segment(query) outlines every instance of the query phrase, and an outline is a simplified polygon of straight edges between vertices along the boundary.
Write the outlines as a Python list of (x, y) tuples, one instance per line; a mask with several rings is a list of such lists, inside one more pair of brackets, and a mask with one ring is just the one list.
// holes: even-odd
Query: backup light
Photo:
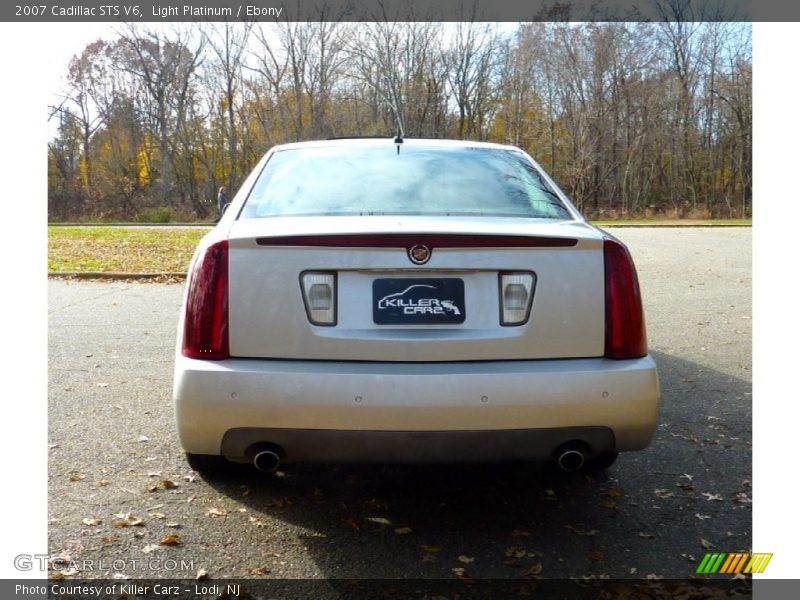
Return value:
[(522, 325), (528, 321), (530, 315), (535, 281), (534, 273), (500, 273), (501, 325), (508, 326)]
[(324, 326), (331, 326), (336, 324), (336, 278), (334, 273), (314, 272), (306, 272), (301, 275), (301, 285), (305, 307), (309, 320), (312, 324)]

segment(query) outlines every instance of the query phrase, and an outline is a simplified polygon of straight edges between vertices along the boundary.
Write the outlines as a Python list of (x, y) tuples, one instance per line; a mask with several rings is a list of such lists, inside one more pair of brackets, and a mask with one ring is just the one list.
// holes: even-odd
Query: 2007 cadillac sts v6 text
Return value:
[(274, 471), (281, 462), (304, 461), (454, 462), (505, 460), (554, 460), (565, 470), (608, 467), (620, 451), (640, 450), (649, 444), (656, 426), (659, 393), (656, 367), (648, 352), (639, 286), (632, 258), (623, 243), (589, 224), (530, 156), (513, 147), (483, 143), (389, 138), (307, 142), (274, 147), (257, 165), (216, 227), (201, 242), (192, 261), (179, 328), (173, 393), (180, 439), (192, 468), (205, 471), (230, 462), (250, 462), (263, 471)]

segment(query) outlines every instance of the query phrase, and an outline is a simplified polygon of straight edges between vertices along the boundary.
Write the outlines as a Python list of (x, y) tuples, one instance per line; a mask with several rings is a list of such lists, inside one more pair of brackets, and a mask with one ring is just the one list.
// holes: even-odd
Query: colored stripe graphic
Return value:
[(745, 562), (749, 556), (749, 553), (734, 553), (729, 555), (722, 567), (719, 573), (728, 574), (732, 574), (739, 573), (743, 567)]
[(746, 573), (763, 573), (771, 559), (773, 555), (772, 553), (763, 553), (759, 554), (753, 554), (744, 571)]
[(712, 574), (716, 573), (726, 556), (726, 553), (707, 553), (695, 572), (703, 574)]
[(749, 553), (742, 553), (741, 558), (735, 566), (735, 567), (732, 572), (733, 573), (740, 573), (743, 568), (749, 557)]
[(772, 553), (757, 553), (753, 554), (747, 553), (706, 553), (703, 559), (697, 568), (696, 573), (701, 574), (735, 574), (743, 572), (748, 574), (755, 573), (763, 573), (771, 559), (773, 555)]

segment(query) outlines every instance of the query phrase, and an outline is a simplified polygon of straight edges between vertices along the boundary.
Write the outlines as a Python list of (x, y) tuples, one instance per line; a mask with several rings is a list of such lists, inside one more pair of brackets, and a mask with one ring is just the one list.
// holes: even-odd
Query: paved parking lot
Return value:
[[(217, 577), (448, 578), (459, 576), (511, 578), (601, 576), (682, 578), (694, 572), (706, 549), (725, 551), (749, 550), (751, 546), (751, 230), (746, 228), (614, 229), (630, 247), (638, 267), (644, 296), (651, 350), (659, 366), (662, 395), (661, 419), (654, 444), (645, 452), (623, 455), (605, 477), (566, 476), (534, 467), (404, 467), (308, 466), (290, 469), (274, 481), (251, 471), (206, 481), (189, 470), (176, 437), (171, 401), (172, 356), (182, 285), (50, 281), (49, 509), (50, 553), (78, 560), (103, 559), (104, 569), (81, 569), (78, 576), (193, 577), (202, 568)], [(177, 546), (160, 543), (170, 534), (180, 537)]]

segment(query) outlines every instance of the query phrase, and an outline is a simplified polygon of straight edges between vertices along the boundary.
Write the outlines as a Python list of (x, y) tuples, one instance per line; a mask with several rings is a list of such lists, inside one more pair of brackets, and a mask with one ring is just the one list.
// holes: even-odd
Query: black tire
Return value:
[(600, 472), (604, 471), (612, 466), (618, 458), (619, 454), (618, 452), (603, 452), (593, 457), (587, 461), (584, 468), (588, 471)]
[(200, 473), (219, 473), (231, 469), (232, 464), (222, 456), (218, 455), (211, 455), (186, 453), (186, 458), (187, 462), (192, 469)]

